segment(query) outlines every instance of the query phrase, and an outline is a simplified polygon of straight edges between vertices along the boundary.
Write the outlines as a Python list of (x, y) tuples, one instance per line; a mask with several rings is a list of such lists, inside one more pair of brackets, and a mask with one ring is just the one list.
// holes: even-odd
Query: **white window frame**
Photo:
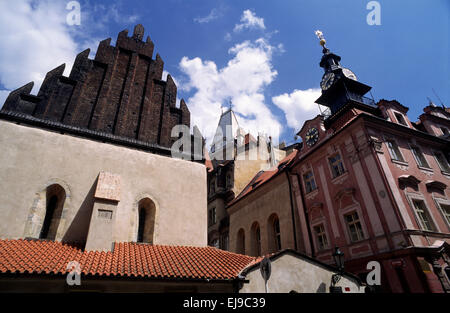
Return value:
[[(341, 209), (339, 209), (339, 216), (341, 223), (345, 228), (344, 234), (345, 234), (346, 239), (349, 244), (352, 244), (361, 242), (370, 238), (367, 226), (365, 222), (364, 216), (362, 212), (362, 210), (359, 204), (353, 204)], [(350, 232), (349, 231), (345, 217), (345, 216), (354, 211), (356, 211), (358, 215), (362, 228), (364, 236), (364, 239), (356, 242), (351, 240)]]
[(443, 210), (441, 205), (443, 205), (450, 206), (450, 200), (436, 197), (433, 197), (437, 208), (441, 215), (446, 225), (447, 225), (450, 231), (450, 220), (447, 219), (446, 215)]
[[(329, 249), (330, 247), (330, 242), (328, 232), (325, 221), (322, 221), (312, 225), (312, 231), (314, 234), (314, 242), (316, 246), (316, 250), (321, 252)], [(321, 248), (320, 246), (319, 239), (318, 235), (316, 231), (316, 227), (320, 227), (322, 226), (323, 228), (323, 234), (325, 235), (326, 241), (327, 243), (325, 247)]]
[[(360, 214), (359, 214), (357, 210), (354, 210), (343, 214), (343, 216), (348, 233), (350, 241), (350, 242), (355, 243), (362, 241), (365, 239), (367, 239), (367, 234), (365, 233), (363, 225), (361, 219), (362, 221), (362, 218)], [(352, 233), (350, 229), (350, 226), (346, 218), (347, 216), (355, 214), (355, 212), (358, 218), (356, 223), (355, 221), (354, 224), (359, 223), (359, 224), (361, 227), (361, 233), (362, 231), (361, 237), (356, 240), (353, 240), (351, 235)], [(358, 237), (360, 237), (359, 234)]]
[[(392, 109), (392, 112), (397, 124), (400, 125), (404, 126), (409, 128), (410, 126), (407, 119), (404, 114), (398, 111)], [(406, 124), (407, 125), (400, 123), (400, 121), (398, 119), (396, 114), (399, 114), (403, 119)]]
[[(400, 162), (403, 163), (407, 163), (405, 157), (404, 158), (402, 151), (401, 153), (400, 147), (397, 140), (392, 138), (385, 138), (385, 144), (392, 161)], [(389, 142), (394, 143), (396, 146), (398, 150), (401, 160), (398, 159), (393, 156), (391, 149), (390, 149), (388, 144)]]
[(430, 207), (427, 203), (426, 199), (425, 198), (422, 194), (418, 193), (406, 193), (406, 196), (408, 200), (410, 207), (412, 210), (416, 221), (419, 226), (419, 229), (425, 231), (430, 231), (428, 230), (427, 230), (423, 227), (422, 222), (416, 211), (416, 209), (413, 201), (416, 200), (423, 201), (427, 210), (427, 212), (431, 219), (432, 226), (434, 226), (434, 230), (431, 230), (437, 232), (442, 232), (441, 231), (433, 213), (430, 209)]

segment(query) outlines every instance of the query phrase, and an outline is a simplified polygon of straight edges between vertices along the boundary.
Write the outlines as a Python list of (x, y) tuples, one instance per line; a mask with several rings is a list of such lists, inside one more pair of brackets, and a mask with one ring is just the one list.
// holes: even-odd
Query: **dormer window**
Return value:
[(394, 112), (394, 114), (396, 118), (398, 123), (405, 126), (409, 126), (408, 125), (403, 114), (396, 112)]
[(445, 127), (440, 127), (441, 131), (444, 136), (448, 136), (449, 134), (449, 130)]

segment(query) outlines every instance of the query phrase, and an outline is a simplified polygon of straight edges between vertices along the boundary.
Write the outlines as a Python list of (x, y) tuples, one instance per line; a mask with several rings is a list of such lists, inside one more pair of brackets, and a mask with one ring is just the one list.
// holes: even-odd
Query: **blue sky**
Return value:
[(239, 1), (211, 0), (119, 1), (80, 1), (81, 25), (68, 26), (65, 20), (68, 11), (65, 7), (69, 1), (13, 1), (0, 0), (0, 101), (4, 100), (8, 92), (32, 80), (36, 82), (35, 93), (46, 72), (62, 63), (67, 63), (67, 76), (75, 54), (89, 46), (95, 52), (98, 41), (111, 36), (114, 42), (118, 32), (124, 29), (132, 31), (135, 24), (141, 23), (155, 44), (155, 49), (165, 61), (165, 70), (173, 76), (178, 84), (179, 96), (187, 101), (194, 121), (208, 139), (212, 136), (220, 114), (220, 106), (226, 107), (231, 100), (242, 126), (251, 132), (264, 131), (292, 143), (294, 134), (300, 129), (304, 120), (314, 117), (318, 111), (314, 101), (319, 93), (319, 84), (323, 71), (318, 65), (322, 52), (314, 33), (317, 28), (323, 31), (329, 48), (342, 57), (342, 64), (355, 72), (359, 80), (373, 87), (372, 92), (375, 99), (395, 99), (410, 108), (409, 117), (415, 121), (430, 97), (438, 105), (432, 87), (446, 105), (450, 104), (449, 45), (450, 0), (379, 0), (381, 11), (381, 25), (368, 25), (366, 21), (369, 0), (290, 0), (264, 1), (243, 0)]

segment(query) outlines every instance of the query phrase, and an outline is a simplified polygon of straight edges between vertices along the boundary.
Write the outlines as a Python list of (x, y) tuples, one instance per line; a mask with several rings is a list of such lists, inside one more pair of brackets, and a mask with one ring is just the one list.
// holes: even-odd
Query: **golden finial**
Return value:
[(318, 38), (321, 41), (319, 42), (322, 47), (325, 47), (326, 41), (323, 35), (322, 31), (318, 30), (317, 31), (316, 29), (315, 34)]

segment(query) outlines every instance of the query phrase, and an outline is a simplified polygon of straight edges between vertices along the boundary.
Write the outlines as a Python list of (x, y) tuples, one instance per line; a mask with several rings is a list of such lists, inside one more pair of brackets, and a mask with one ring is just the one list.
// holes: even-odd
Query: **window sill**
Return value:
[(341, 175), (340, 175), (332, 178), (331, 182), (334, 184), (346, 179), (348, 175), (348, 171), (343, 172)]
[(314, 194), (318, 192), (318, 188), (315, 188), (315, 189), (308, 192), (305, 191), (305, 196), (306, 196)]
[(422, 170), (433, 173), (433, 169), (432, 169), (428, 167), (419, 166), (418, 164), (418, 168), (421, 170)]
[(408, 166), (408, 163), (404, 161), (402, 161), (395, 159), (391, 159), (391, 162), (401, 165), (406, 166)]

